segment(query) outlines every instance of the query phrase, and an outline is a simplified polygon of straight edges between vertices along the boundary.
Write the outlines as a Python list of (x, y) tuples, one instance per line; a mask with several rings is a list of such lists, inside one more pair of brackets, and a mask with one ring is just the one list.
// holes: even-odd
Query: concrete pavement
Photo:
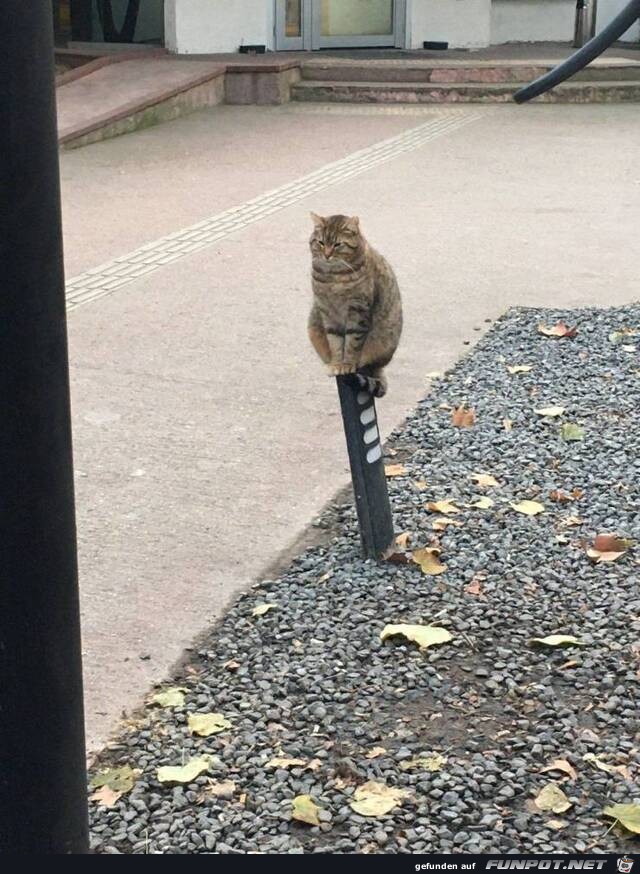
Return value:
[[(475, 117), (415, 146), (393, 149), (385, 163), (366, 165), (353, 177), (327, 170), (326, 185), (307, 195), (304, 188), (286, 205), (71, 312), (70, 328), (88, 732), (92, 749), (104, 741), (121, 711), (137, 705), (151, 682), (162, 678), (192, 639), (219, 616), (226, 603), (270, 565), (349, 476), (335, 391), (308, 347), (304, 327), (309, 304), (308, 211), (359, 213), (366, 233), (396, 267), (405, 301), (406, 335), (390, 372), (390, 395), (379, 404), (380, 425), (387, 433), (428, 388), (427, 372), (450, 366), (495, 316), (511, 305), (611, 305), (637, 299), (638, 130), (633, 106), (530, 106), (456, 109)], [(262, 194), (391, 137), (399, 137), (453, 110), (394, 107), (221, 107), (61, 156), (68, 278)]]

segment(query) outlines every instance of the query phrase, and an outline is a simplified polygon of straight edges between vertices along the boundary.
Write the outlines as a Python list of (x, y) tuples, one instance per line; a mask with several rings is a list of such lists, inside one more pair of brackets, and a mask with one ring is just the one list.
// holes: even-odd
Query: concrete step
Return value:
[[(442, 84), (455, 83), (526, 83), (544, 74), (554, 66), (554, 62), (535, 61), (527, 62), (474, 62), (462, 61), (440, 62), (413, 60), (343, 61), (333, 59), (329, 61), (312, 60), (303, 62), (301, 69), (302, 80), (345, 82), (430, 82)], [(591, 82), (640, 80), (640, 63), (635, 61), (598, 59), (575, 76), (573, 81), (587, 81)]]
[[(291, 98), (297, 101), (357, 103), (435, 103), (489, 103), (508, 102), (517, 88), (517, 83), (474, 83), (374, 82), (346, 81), (339, 82), (303, 80), (292, 87)], [(637, 80), (616, 82), (582, 81), (565, 83), (536, 99), (541, 102), (574, 103), (601, 103), (640, 102), (640, 75)]]

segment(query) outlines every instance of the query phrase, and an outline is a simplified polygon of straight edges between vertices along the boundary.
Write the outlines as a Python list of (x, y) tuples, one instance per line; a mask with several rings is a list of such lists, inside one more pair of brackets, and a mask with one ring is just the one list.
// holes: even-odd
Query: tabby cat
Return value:
[(327, 364), (331, 376), (358, 373), (361, 382), (375, 397), (382, 397), (387, 392), (387, 380), (383, 372), (396, 350), (402, 330), (402, 309), (400, 293), (394, 272), (386, 260), (368, 244), (361, 231), (358, 218), (339, 215), (324, 217), (311, 213), (315, 228), (311, 236), (313, 303), (308, 324), (309, 337), (318, 355)]

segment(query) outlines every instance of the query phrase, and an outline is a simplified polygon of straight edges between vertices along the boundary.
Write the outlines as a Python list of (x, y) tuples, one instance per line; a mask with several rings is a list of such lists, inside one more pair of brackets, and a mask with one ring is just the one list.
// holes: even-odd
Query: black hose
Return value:
[(597, 57), (626, 31), (640, 15), (640, 0), (630, 0), (626, 7), (599, 33), (567, 59), (545, 74), (517, 91), (513, 98), (516, 103), (522, 103), (540, 95), (573, 75)]

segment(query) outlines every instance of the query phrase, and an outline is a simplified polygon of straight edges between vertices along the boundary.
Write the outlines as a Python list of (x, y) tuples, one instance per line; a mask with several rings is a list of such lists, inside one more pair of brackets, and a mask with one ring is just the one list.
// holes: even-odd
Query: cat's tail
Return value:
[(381, 398), (387, 393), (388, 387), (388, 382), (383, 368), (376, 368), (364, 367), (357, 375), (360, 385), (368, 391), (374, 398)]

